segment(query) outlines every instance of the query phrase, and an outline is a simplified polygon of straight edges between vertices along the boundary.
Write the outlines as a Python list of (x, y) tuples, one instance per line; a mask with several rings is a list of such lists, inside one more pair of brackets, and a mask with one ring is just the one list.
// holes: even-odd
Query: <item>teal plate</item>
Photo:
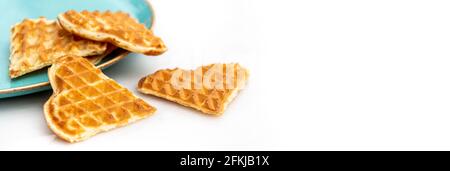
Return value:
[[(151, 28), (153, 20), (153, 11), (149, 3), (145, 0), (12, 0), (0, 0), (0, 13), (3, 17), (0, 21), (0, 98), (5, 98), (29, 94), (50, 89), (47, 74), (47, 70), (45, 69), (28, 74), (15, 79), (11, 80), (8, 74), (9, 70), (10, 42), (10, 27), (26, 18), (34, 19), (43, 16), (50, 19), (56, 19), (57, 15), (71, 9), (79, 11), (84, 10), (106, 10), (117, 11), (119, 10), (130, 13), (134, 17)], [(117, 62), (130, 53), (124, 50), (118, 49), (103, 60), (97, 67), (104, 68)]]

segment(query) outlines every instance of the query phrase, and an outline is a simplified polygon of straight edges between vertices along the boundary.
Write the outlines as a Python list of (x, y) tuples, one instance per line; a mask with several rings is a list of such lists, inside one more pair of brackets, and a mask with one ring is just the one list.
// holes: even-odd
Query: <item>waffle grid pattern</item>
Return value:
[(54, 105), (58, 106), (59, 110), (53, 110), (53, 120), (57, 125), (61, 129), (67, 134), (75, 136), (82, 134), (87, 130), (98, 129), (104, 129), (101, 127), (111, 127), (117, 125), (124, 125), (136, 118), (142, 118), (156, 110), (142, 100), (137, 98), (128, 90), (124, 88), (112, 80), (101, 78), (101, 71), (95, 68), (86, 61), (74, 60), (76, 61), (67, 62), (56, 69), (55, 77), (55, 81), (57, 85), (57, 90), (63, 90), (55, 93), (59, 94), (52, 100)]
[[(166, 48), (160, 38), (154, 36), (153, 32), (145, 27), (145, 25), (141, 24), (135, 19), (128, 14), (120, 11), (116, 12), (107, 11), (103, 12), (96, 11), (90, 12), (85, 10), (81, 12), (71, 10), (59, 16), (59, 19), (63, 26), (68, 25), (74, 26), (71, 28), (66, 26), (67, 30), (75, 34), (98, 41), (107, 41), (119, 47), (138, 53), (148, 53), (151, 55), (157, 55), (163, 53)], [(142, 47), (147, 49), (146, 51), (142, 51), (135, 47)], [(83, 32), (88, 32), (95, 33), (95, 36), (87, 34)], [(101, 38), (105, 35), (108, 35), (108, 38)]]
[[(227, 82), (222, 80), (223, 89), (219, 89), (215, 87), (208, 87), (202, 84), (202, 81), (196, 81), (195, 77), (199, 80), (203, 80), (205, 76), (205, 72), (198, 72), (198, 70), (207, 71), (216, 64), (201, 67), (194, 71), (175, 69), (160, 70), (142, 79), (138, 87), (141, 92), (154, 95), (174, 101), (186, 106), (191, 107), (209, 114), (219, 114), (223, 112), (226, 105), (231, 99), (233, 94), (239, 90), (242, 83), (238, 83), (238, 81), (246, 81), (236, 79), (239, 72), (248, 72), (237, 64), (231, 64), (234, 68), (234, 79), (233, 80), (234, 88), (227, 88)], [(180, 81), (184, 80), (186, 74), (190, 74), (191, 81), (190, 84), (190, 88), (176, 88), (173, 86), (171, 81), (172, 77), (177, 70), (180, 70), (183, 74), (179, 77)], [(225, 81), (226, 79), (226, 72), (214, 72), (213, 75), (221, 76)], [(228, 64), (223, 64), (223, 68), (225, 69)], [(194, 73), (202, 73), (202, 75), (196, 74)], [(215, 80), (213, 78), (213, 85)], [(200, 87), (197, 85), (201, 84)]]
[(66, 55), (70, 55), (83, 56), (81, 57), (103, 54), (106, 50), (107, 44), (84, 39), (76, 37), (61, 28), (56, 21), (48, 20), (44, 18), (40, 18), (36, 20), (26, 19), (12, 28), (10, 67), (10, 76), (14, 78), (27, 73), (40, 69), (53, 63), (56, 59)]

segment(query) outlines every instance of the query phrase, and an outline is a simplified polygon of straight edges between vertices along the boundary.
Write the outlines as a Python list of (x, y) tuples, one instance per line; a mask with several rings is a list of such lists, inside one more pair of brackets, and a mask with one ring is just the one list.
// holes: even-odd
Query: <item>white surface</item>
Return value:
[(158, 69), (176, 67), (193, 68), (201, 64), (216, 62), (239, 62), (251, 69), (251, 77), (248, 86), (242, 91), (222, 117), (208, 117), (197, 112), (160, 99), (137, 94), (159, 109), (154, 116), (129, 126), (101, 134), (81, 143), (68, 144), (57, 139), (47, 128), (43, 117), (42, 106), (49, 96), (49, 92), (0, 101), (0, 150), (223, 150), (450, 150), (450, 78), (450, 1), (386, 0), (371, 1), (351, 0), (279, 1), (259, 0), (153, 0), (156, 13), (155, 33), (163, 38), (170, 50), (161, 57), (147, 57), (135, 54), (107, 70), (108, 75), (137, 93), (135, 87), (139, 78)]

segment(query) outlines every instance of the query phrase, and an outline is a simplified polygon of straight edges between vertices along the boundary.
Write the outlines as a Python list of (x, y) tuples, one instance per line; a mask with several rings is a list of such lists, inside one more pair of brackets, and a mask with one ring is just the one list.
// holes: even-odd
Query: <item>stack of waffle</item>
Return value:
[(166, 51), (166, 47), (160, 38), (154, 36), (152, 31), (148, 29), (126, 13), (120, 12), (101, 12), (97, 11), (91, 12), (87, 11), (77, 12), (72, 10), (58, 16), (58, 21), (49, 20), (45, 18), (33, 19), (26, 19), (12, 27), (10, 65), (9, 69), (11, 78), (16, 78), (23, 75), (43, 68), (52, 64), (59, 58), (72, 55), (72, 56), (87, 57), (95, 64), (117, 47), (133, 52), (151, 55), (160, 55)]

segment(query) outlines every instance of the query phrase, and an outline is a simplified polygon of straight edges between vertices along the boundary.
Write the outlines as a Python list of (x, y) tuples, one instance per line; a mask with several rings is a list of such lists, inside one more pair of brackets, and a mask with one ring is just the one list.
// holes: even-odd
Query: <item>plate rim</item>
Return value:
[[(49, 81), (45, 81), (47, 82), (43, 82), (25, 86), (11, 88), (5, 89), (0, 90), (0, 95), (3, 94), (8, 94), (13, 93), (30, 90), (39, 88), (43, 87), (48, 86), (50, 85)], [(124, 50), (123, 51), (119, 53), (119, 54), (108, 61), (104, 62), (96, 67), (102, 69), (116, 63), (124, 58), (132, 52)], [(149, 8), (152, 14), (150, 20), (151, 18), (150, 29), (152, 30), (153, 28), (155, 16), (155, 12), (152, 5), (151, 5), (150, 1), (146, 0), (141, 0), (145, 2)]]

